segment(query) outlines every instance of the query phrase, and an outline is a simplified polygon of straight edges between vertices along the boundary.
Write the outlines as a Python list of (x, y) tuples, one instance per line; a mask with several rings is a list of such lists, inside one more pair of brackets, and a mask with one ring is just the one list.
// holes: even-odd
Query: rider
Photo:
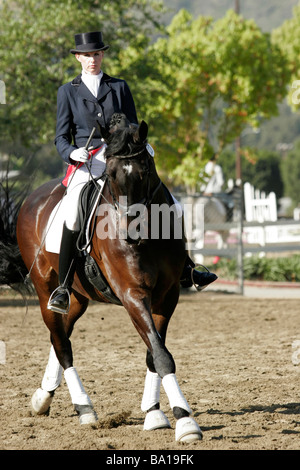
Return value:
[(205, 179), (205, 184), (201, 188), (201, 189), (205, 195), (211, 195), (217, 193), (221, 193), (224, 182), (224, 178), (223, 173), (221, 166), (217, 164), (217, 157), (215, 153), (208, 162), (205, 167), (204, 171), (207, 176)]
[[(80, 228), (77, 215), (79, 195), (84, 184), (90, 179), (91, 175), (96, 178), (102, 175), (105, 169), (105, 145), (101, 139), (99, 125), (89, 145), (89, 150), (94, 149), (93, 156), (89, 162), (89, 169), (86, 164), (90, 157), (90, 152), (85, 147), (87, 141), (96, 122), (108, 129), (111, 117), (115, 113), (124, 113), (130, 123), (138, 123), (135, 105), (131, 92), (126, 82), (120, 79), (111, 77), (102, 71), (101, 67), (104, 53), (110, 47), (104, 44), (101, 31), (75, 34), (75, 48), (70, 51), (82, 65), (82, 73), (70, 82), (60, 87), (57, 96), (57, 120), (55, 144), (59, 154), (67, 164), (75, 166), (76, 170), (67, 188), (66, 198), (72, 199), (72, 209), (68, 208), (63, 229), (59, 260), (59, 286), (49, 300), (48, 309), (62, 313), (67, 312), (69, 305), (69, 293), (73, 280), (75, 270), (76, 244)], [(218, 277), (212, 273), (195, 271), (193, 262), (188, 258), (182, 277), (182, 286), (189, 287), (194, 284), (203, 288)]]

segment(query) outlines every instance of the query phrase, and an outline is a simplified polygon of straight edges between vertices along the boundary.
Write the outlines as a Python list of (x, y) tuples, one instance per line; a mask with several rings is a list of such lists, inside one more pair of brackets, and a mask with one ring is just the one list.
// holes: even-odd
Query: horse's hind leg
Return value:
[(68, 387), (72, 402), (79, 416), (80, 424), (94, 423), (97, 419), (96, 414), (93, 409), (92, 403), (81, 382), (75, 367), (73, 367), (73, 362), (71, 345), (69, 338), (72, 332), (74, 324), (85, 311), (88, 304), (88, 300), (78, 295), (73, 295), (70, 310), (68, 315), (63, 315), (49, 311), (41, 301), (41, 308), (44, 320), (51, 333), (51, 337), (52, 345), (46, 370), (42, 381), (41, 388), (36, 391), (32, 399), (32, 405), (35, 412), (39, 414), (44, 414), (48, 412), (55, 390), (59, 385), (64, 371), (64, 377)]

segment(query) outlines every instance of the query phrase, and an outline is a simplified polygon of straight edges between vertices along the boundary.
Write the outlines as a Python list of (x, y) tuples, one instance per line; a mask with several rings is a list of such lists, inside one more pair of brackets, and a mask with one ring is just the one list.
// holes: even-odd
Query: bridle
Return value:
[(112, 189), (110, 179), (110, 175), (106, 173), (106, 178), (110, 194), (113, 200), (113, 204), (116, 211), (123, 216), (127, 215), (130, 216), (131, 208), (139, 204), (143, 205), (147, 208), (149, 207), (162, 184), (161, 179), (153, 191), (151, 191), (150, 182), (150, 173), (149, 158), (153, 158), (149, 152), (148, 148), (148, 144), (144, 144), (143, 148), (134, 153), (127, 155), (109, 155), (105, 158), (116, 158), (120, 160), (125, 159), (129, 159), (137, 157), (142, 154), (146, 151), (148, 155), (147, 164), (148, 162), (146, 175), (147, 179), (147, 192), (146, 196), (139, 201), (132, 204), (128, 205), (121, 204), (119, 200), (116, 197)]

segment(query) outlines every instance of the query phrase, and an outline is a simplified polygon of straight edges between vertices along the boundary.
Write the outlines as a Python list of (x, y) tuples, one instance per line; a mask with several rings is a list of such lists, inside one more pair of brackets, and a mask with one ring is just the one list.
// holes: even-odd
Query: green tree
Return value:
[(299, 183), (300, 179), (300, 138), (295, 143), (293, 148), (282, 160), (281, 167), (281, 171), (284, 184), (285, 191), (285, 195), (291, 198), (296, 207), (300, 202), (300, 187)]
[(147, 52), (142, 55), (134, 53), (119, 58), (122, 70), (135, 68), (144, 79), (140, 81), (142, 101), (140, 106), (151, 125), (158, 151), (160, 169), (181, 183), (193, 187), (198, 179), (199, 170), (213, 151), (220, 151), (237, 137), (246, 125), (258, 126), (258, 120), (266, 119), (277, 113), (277, 103), (284, 98), (289, 75), (284, 57), (279, 48), (271, 43), (269, 34), (263, 33), (252, 20), (245, 20), (230, 10), (223, 19), (213, 22), (212, 18), (201, 17), (195, 19), (185, 10), (181, 10), (173, 19), (167, 30), (167, 37), (162, 37), (148, 47)]
[[(255, 188), (265, 192), (267, 194), (273, 191), (275, 192), (277, 199), (283, 196), (284, 192), (284, 184), (281, 172), (281, 158), (278, 152), (261, 149), (259, 150), (247, 147), (243, 147), (241, 150), (243, 159), (243, 181), (252, 184)], [(235, 161), (236, 157), (234, 152), (227, 149), (220, 154), (218, 161), (222, 168), (225, 181), (231, 179), (235, 180)]]
[(289, 103), (294, 110), (299, 110), (300, 100), (300, 83), (299, 79), (300, 57), (300, 44), (299, 40), (300, 32), (300, 2), (293, 10), (293, 16), (291, 19), (284, 21), (280, 27), (272, 31), (272, 42), (278, 46), (286, 56), (289, 70), (291, 76), (289, 85), (290, 85), (288, 96)]
[[(120, 49), (125, 49), (136, 40), (136, 36), (141, 32), (146, 37), (159, 31), (158, 13), (162, 11), (162, 0), (103, 0), (31, 0), (3, 0), (0, 4), (0, 40), (1, 44), (0, 57), (1, 68), (0, 77), (6, 84), (6, 105), (0, 107), (0, 119), (1, 151), (20, 155), (28, 152), (31, 157), (29, 169), (38, 164), (41, 168), (47, 166), (41, 145), (53, 145), (56, 117), (56, 97), (58, 87), (76, 76), (80, 71), (77, 62), (69, 51), (74, 45), (74, 34), (82, 31), (102, 30), (105, 42), (111, 46), (105, 57), (105, 69), (109, 74)], [(134, 82), (129, 84), (134, 89)], [(24, 150), (25, 145), (29, 150)]]

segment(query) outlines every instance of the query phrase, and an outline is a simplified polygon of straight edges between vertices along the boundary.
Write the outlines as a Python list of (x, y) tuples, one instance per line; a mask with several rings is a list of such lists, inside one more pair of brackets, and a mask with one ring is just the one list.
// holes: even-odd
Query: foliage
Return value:
[(299, 4), (293, 8), (293, 17), (283, 22), (283, 24), (278, 28), (273, 30), (272, 35), (272, 40), (274, 44), (278, 45), (278, 46), (286, 56), (288, 60), (288, 65), (291, 75), (290, 84), (290, 88), (288, 96), (290, 105), (296, 110), (299, 109), (300, 97), (299, 91), (300, 89), (299, 73), (300, 61), (300, 46), (299, 42), (300, 28), (300, 4)]
[(1, 71), (0, 79), (6, 83), (6, 105), (0, 107), (0, 120), (1, 150), (10, 153), (23, 152), (25, 145), (28, 149), (36, 162), (43, 152), (36, 153), (43, 144), (53, 144), (55, 132), (57, 90), (59, 86), (75, 77), (80, 71), (78, 62), (69, 51), (74, 45), (74, 34), (85, 31), (102, 30), (104, 41), (111, 46), (105, 57), (105, 64), (109, 74), (109, 66), (116, 60), (119, 49), (124, 48), (135, 42), (136, 36), (141, 30), (148, 38), (160, 28), (157, 17), (162, 10), (161, 0), (112, 0), (108, 1), (90, 0), (16, 0), (12, 2), (4, 0), (0, 3), (0, 33), (1, 49), (0, 53)]
[(298, 139), (295, 144), (293, 149), (287, 153), (281, 163), (281, 172), (284, 183), (286, 196), (290, 197), (295, 205), (298, 205), (300, 202), (300, 188), (299, 184), (300, 178), (300, 140)]
[[(282, 170), (282, 163), (279, 153), (274, 151), (250, 149), (246, 147), (241, 149), (242, 157), (242, 177), (244, 182), (248, 182), (254, 186), (258, 190), (263, 191), (267, 194), (274, 190), (277, 198), (282, 197), (284, 192), (284, 185), (281, 172)], [(225, 181), (235, 178), (235, 161), (236, 157), (234, 153), (228, 149), (221, 153), (218, 159), (218, 164), (221, 165), (224, 175)]]
[[(214, 22), (211, 18), (201, 16), (195, 19), (185, 10), (181, 10), (173, 19), (164, 35), (156, 39), (158, 34), (164, 32), (157, 15), (163, 11), (161, 0), (114, 0), (110, 1), (88, 0), (31, 0), (11, 2), (4, 0), (0, 3), (1, 78), (6, 84), (6, 105), (0, 107), (0, 138), (1, 151), (23, 157), (28, 154), (32, 166), (28, 165), (30, 171), (34, 165), (47, 172), (55, 158), (48, 149), (40, 151), (42, 145), (53, 145), (55, 129), (57, 88), (79, 73), (78, 64), (69, 50), (73, 45), (74, 32), (101, 29), (105, 40), (111, 47), (105, 55), (104, 67), (107, 72), (127, 80), (135, 98), (139, 119), (145, 119), (150, 126), (150, 139), (156, 150), (156, 161), (161, 175), (167, 183), (182, 184), (192, 190), (195, 186), (201, 169), (214, 151), (220, 151), (239, 134), (246, 125), (257, 125), (257, 120), (276, 115), (278, 102), (283, 98), (290, 75), (284, 56), (275, 42), (271, 44), (270, 35), (262, 32), (253, 20), (246, 20), (230, 11), (222, 18)], [(53, 174), (62, 168), (53, 168)]]
[(220, 151), (237, 137), (246, 125), (258, 125), (258, 118), (267, 118), (277, 113), (277, 104), (285, 95), (285, 88), (289, 77), (284, 58), (278, 47), (272, 46), (269, 35), (262, 33), (253, 21), (245, 20), (230, 10), (225, 17), (215, 22), (210, 18), (201, 16), (194, 20), (187, 11), (181, 10), (173, 19), (167, 30), (168, 35), (159, 39), (148, 47), (147, 51), (142, 57), (138, 54), (121, 55), (121, 69), (144, 71), (140, 76), (141, 98), (139, 108), (150, 123), (159, 153), (159, 166), (180, 182), (189, 186), (195, 185), (199, 172), (195, 171), (197, 164), (200, 170), (211, 155), (214, 147), (216, 151)]
[[(256, 280), (280, 282), (300, 282), (300, 255), (295, 255), (291, 257), (283, 257), (273, 258), (254, 256), (244, 258), (244, 278), (248, 280)], [(236, 259), (229, 259), (222, 258), (218, 263), (218, 265), (213, 268), (220, 278), (231, 279), (236, 279), (237, 273), (237, 263)]]

